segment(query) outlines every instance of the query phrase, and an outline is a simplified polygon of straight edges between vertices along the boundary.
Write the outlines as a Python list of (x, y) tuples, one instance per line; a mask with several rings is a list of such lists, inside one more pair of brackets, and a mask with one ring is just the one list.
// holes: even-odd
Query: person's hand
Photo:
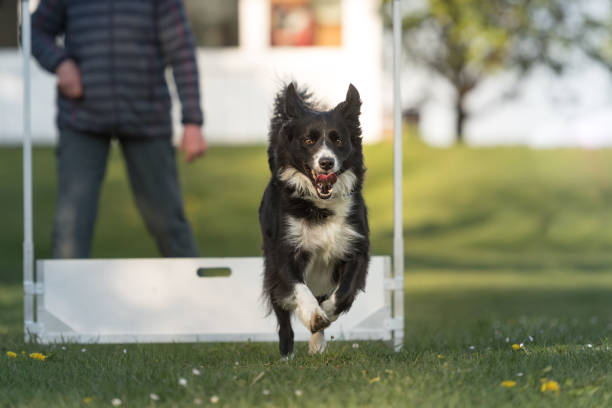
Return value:
[(207, 142), (204, 138), (202, 131), (201, 126), (194, 124), (184, 124), (183, 136), (179, 147), (185, 152), (185, 158), (186, 162), (191, 162), (195, 159), (205, 154), (208, 148)]
[(58, 80), (58, 88), (61, 93), (68, 98), (73, 99), (77, 99), (83, 96), (83, 90), (80, 69), (74, 60), (70, 59), (67, 59), (60, 63), (56, 69), (56, 73)]

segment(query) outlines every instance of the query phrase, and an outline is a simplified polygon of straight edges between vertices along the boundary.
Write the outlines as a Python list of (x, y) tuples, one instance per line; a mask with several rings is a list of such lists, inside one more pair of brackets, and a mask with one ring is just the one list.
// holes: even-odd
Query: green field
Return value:
[[(275, 344), (89, 345), (39, 346), (22, 342), (21, 241), (21, 150), (0, 148), (0, 345), (0, 407), (38, 406), (111, 406), (112, 398), (120, 398), (123, 406), (217, 406), (240, 407), (265, 406), (314, 406), (517, 407), (601, 407), (612, 405), (612, 151), (564, 150), (541, 151), (518, 148), (428, 148), (407, 135), (404, 156), (405, 315), (406, 333), (404, 350), (397, 354), (381, 342), (347, 343), (332, 341), (325, 356), (308, 357), (305, 344), (298, 343), (294, 361), (280, 363)], [(203, 256), (255, 256), (261, 253), (256, 211), (268, 174), (264, 146), (234, 147), (213, 146), (204, 160), (180, 168), (188, 216), (192, 222)], [(94, 257), (145, 257), (157, 255), (131, 199), (119, 150), (114, 148), (104, 187), (94, 243)], [(365, 148), (368, 169), (365, 192), (370, 214), (372, 253), (390, 255), (392, 240), (392, 146), (384, 143)], [(49, 257), (55, 187), (53, 150), (35, 149), (35, 230), (37, 258)], [(559, 391), (541, 392), (542, 380), (557, 382)], [(42, 362), (27, 356), (37, 351), (51, 357)], [(499, 385), (508, 379), (517, 382), (512, 388)], [(513, 350), (512, 344), (524, 343), (523, 349)], [(7, 350), (18, 353), (15, 359), (6, 355)], [(150, 399), (151, 392), (159, 396), (158, 402)], [(186, 387), (179, 384), (179, 378), (187, 379)]]

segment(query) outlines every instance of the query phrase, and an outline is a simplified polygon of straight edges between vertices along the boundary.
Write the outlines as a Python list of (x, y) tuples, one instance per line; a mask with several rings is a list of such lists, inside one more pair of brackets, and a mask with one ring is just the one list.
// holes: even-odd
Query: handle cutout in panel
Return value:
[(231, 274), (231, 269), (227, 267), (202, 267), (197, 269), (197, 276), (202, 278), (217, 277), (229, 277)]

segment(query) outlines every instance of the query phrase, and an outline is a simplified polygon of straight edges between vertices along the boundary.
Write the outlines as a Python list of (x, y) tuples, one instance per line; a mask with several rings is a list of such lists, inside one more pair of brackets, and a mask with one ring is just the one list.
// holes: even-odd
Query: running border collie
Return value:
[(357, 89), (351, 84), (346, 95), (346, 99), (331, 110), (326, 110), (313, 101), (312, 95), (292, 82), (287, 85), (277, 94), (269, 132), (268, 160), (271, 177), (263, 196), (259, 211), (265, 262), (263, 294), (277, 317), (280, 355), (284, 360), (293, 356), (294, 334), (291, 324), (291, 316), (294, 311), (300, 320), (312, 333), (309, 343), (309, 354), (322, 353), (326, 347), (324, 329), (350, 308), (359, 291), (364, 290), (369, 260), (369, 231), (366, 206), (362, 194), (362, 185), (365, 171), (362, 148), (361, 128), (359, 119), (361, 102)]

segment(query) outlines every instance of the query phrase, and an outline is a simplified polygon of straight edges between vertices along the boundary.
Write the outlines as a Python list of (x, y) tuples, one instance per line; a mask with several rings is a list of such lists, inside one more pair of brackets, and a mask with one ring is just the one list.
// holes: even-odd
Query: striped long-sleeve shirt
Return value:
[[(83, 97), (76, 100), (67, 98), (58, 91), (58, 111), (57, 122), (59, 128), (128, 137), (169, 137), (172, 131), (170, 108), (171, 102), (164, 72), (166, 67), (171, 65), (182, 108), (182, 123), (202, 124), (203, 118), (200, 103), (198, 72), (194, 48), (194, 41), (181, 0), (42, 0), (32, 18), (32, 51), (41, 66), (52, 73), (64, 59), (73, 59), (80, 68), (83, 86)], [(64, 34), (63, 46), (58, 40)]]

